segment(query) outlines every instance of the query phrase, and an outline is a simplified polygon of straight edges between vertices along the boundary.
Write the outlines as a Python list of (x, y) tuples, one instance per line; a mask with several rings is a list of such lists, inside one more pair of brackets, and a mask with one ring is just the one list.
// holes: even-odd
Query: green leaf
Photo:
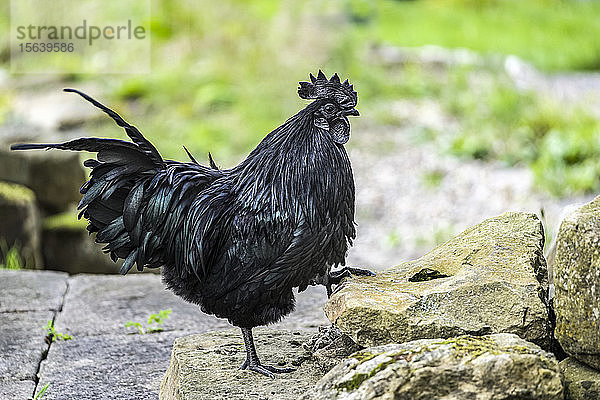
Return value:
[(138, 322), (129, 321), (125, 323), (125, 327), (128, 327), (135, 326), (140, 334), (144, 334), (146, 333), (143, 328), (141, 324)]
[(44, 397), (46, 392), (49, 387), (50, 383), (46, 383), (35, 396), (34, 399), (35, 400), (36, 400), (40, 399)]

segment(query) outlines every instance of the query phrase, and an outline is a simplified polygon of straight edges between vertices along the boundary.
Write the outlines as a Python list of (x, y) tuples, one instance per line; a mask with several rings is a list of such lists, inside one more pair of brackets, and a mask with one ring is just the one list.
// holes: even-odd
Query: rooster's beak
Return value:
[(360, 115), (358, 111), (354, 108), (344, 112), (345, 115), (355, 116), (359, 116)]

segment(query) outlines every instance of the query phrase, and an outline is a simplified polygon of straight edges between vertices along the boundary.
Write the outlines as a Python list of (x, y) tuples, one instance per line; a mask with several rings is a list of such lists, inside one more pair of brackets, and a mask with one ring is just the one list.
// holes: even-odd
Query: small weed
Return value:
[(53, 342), (57, 340), (63, 340), (65, 341), (69, 340), (73, 340), (73, 336), (71, 335), (61, 333), (56, 331), (53, 320), (49, 320), (46, 327), (47, 332), (47, 336), (50, 341)]
[(19, 253), (19, 248), (18, 244), (14, 244), (13, 246), (9, 248), (7, 243), (3, 238), (0, 242), (0, 259), (4, 258), (4, 263), (0, 263), (0, 269), (19, 270), (23, 268), (24, 266)]
[(162, 331), (164, 329), (159, 325), (162, 325), (167, 318), (168, 318), (172, 311), (170, 308), (166, 310), (162, 310), (157, 313), (150, 315), (148, 319), (146, 327), (145, 327), (139, 322), (129, 321), (125, 323), (125, 327), (130, 327), (135, 326), (140, 334), (153, 333)]
[(46, 392), (49, 387), (50, 383), (46, 383), (35, 396), (34, 399), (35, 400), (41, 399), (45, 396)]

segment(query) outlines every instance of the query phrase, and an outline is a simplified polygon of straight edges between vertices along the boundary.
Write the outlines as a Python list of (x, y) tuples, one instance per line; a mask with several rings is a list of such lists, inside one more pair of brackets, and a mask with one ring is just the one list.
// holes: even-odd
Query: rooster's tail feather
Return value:
[(159, 226), (161, 221), (142, 221), (151, 196), (147, 190), (155, 176), (166, 169), (166, 164), (154, 146), (133, 126), (124, 121), (118, 114), (87, 95), (74, 89), (64, 89), (68, 92), (75, 92), (110, 116), (118, 125), (124, 128), (132, 142), (114, 139), (94, 138), (82, 138), (56, 144), (16, 144), (11, 146), (12, 150), (52, 149), (97, 152), (97, 160), (88, 160), (83, 164), (92, 169), (89, 180), (82, 186), (80, 191), (83, 195), (78, 207), (81, 211), (78, 218), (84, 217), (90, 221), (87, 228), (90, 233), (97, 232), (96, 242), (107, 244), (104, 248), (115, 262), (118, 258), (126, 259), (120, 273), (126, 274), (136, 262), (139, 270), (146, 266), (156, 266), (152, 259), (153, 248), (157, 247), (157, 238), (148, 233), (148, 224)]

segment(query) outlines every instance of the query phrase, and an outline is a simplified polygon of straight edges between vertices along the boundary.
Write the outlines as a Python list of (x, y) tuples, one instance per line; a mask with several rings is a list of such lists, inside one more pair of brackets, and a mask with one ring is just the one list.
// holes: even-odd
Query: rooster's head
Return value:
[(310, 73), (310, 82), (301, 82), (298, 91), (299, 96), (304, 99), (314, 99), (315, 110), (313, 114), (314, 125), (329, 132), (333, 140), (337, 143), (344, 144), (349, 140), (350, 134), (350, 125), (347, 116), (359, 116), (358, 111), (354, 108), (357, 104), (357, 94), (353, 89), (353, 85), (349, 84), (348, 79), (342, 84), (336, 72), (329, 80), (320, 69), (316, 78)]

